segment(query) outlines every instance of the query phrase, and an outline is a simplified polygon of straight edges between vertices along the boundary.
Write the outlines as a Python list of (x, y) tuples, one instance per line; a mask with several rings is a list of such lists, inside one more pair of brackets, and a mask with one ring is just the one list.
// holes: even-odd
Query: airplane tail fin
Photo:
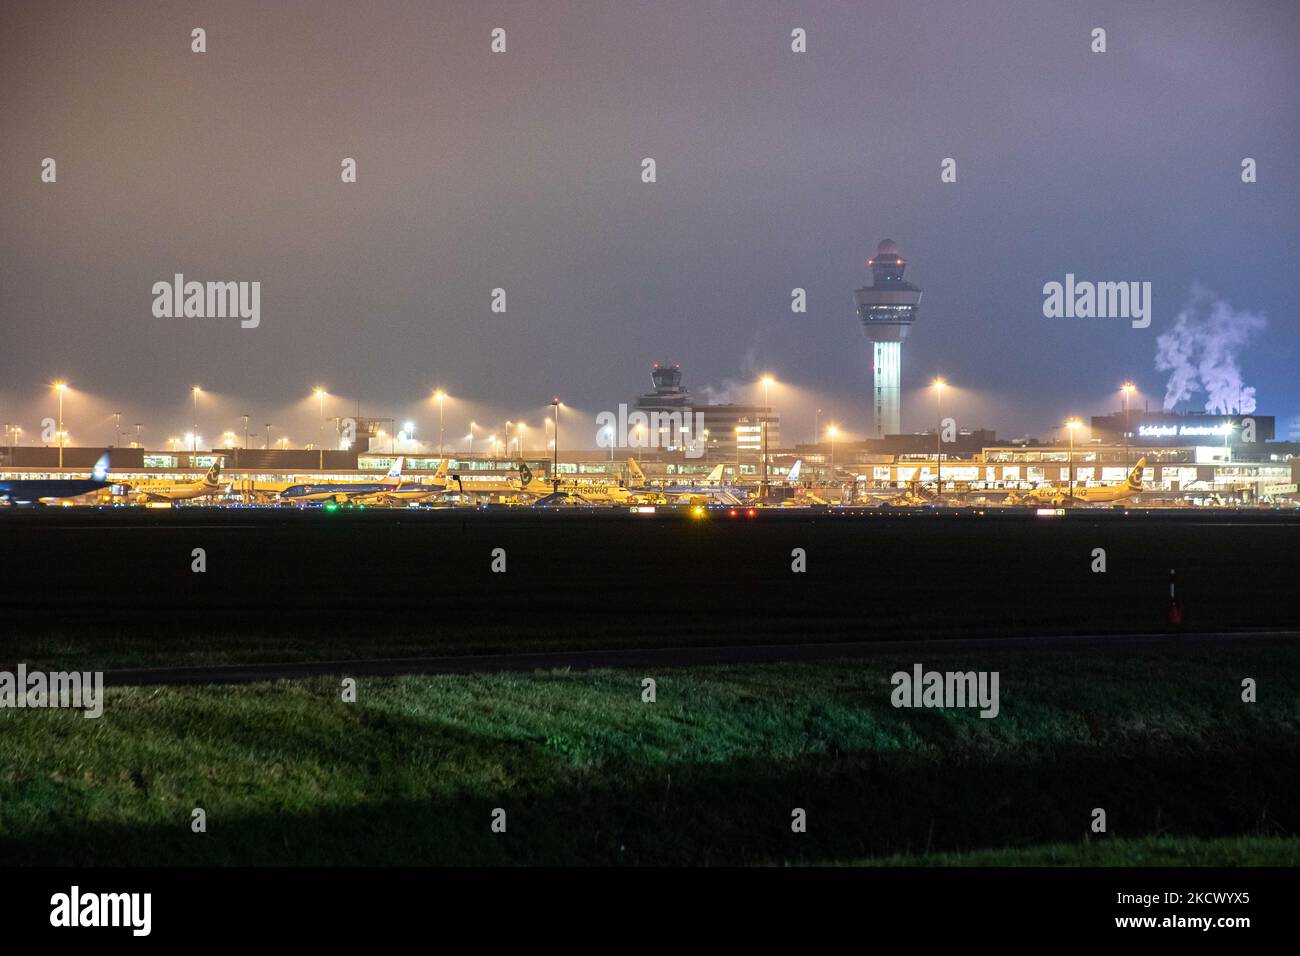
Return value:
[(520, 480), (522, 485), (525, 486), (529, 485), (533, 479), (532, 473), (525, 462), (520, 462)]
[(630, 477), (634, 483), (639, 485), (646, 483), (646, 476), (634, 458), (629, 458), (628, 461)]
[(788, 479), (792, 483), (798, 481), (802, 464), (802, 460), (798, 458), (789, 472)]
[(705, 480), (709, 484), (716, 484), (721, 483), (724, 471), (724, 464), (717, 464), (711, 471)]
[(110, 465), (110, 453), (106, 451), (99, 457), (92, 470), (92, 479), (95, 481), (107, 481)]
[(384, 484), (395, 484), (400, 483), (401, 474), (404, 462), (404, 456), (399, 456), (389, 470), (386, 475)]
[(1140, 490), (1142, 487), (1142, 481), (1143, 473), (1146, 463), (1146, 458), (1142, 456), (1130, 472), (1128, 476), (1128, 484), (1135, 489)]
[(212, 464), (204, 478), (204, 483), (208, 485), (213, 485), (217, 484), (220, 475), (221, 463), (219, 459)]
[(434, 476), (434, 483), (445, 483), (448, 475), (449, 459), (444, 458), (439, 464)]

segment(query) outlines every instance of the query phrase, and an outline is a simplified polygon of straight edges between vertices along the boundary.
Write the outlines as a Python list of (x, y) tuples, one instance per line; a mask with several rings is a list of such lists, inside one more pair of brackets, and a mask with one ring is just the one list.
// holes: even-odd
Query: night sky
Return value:
[[(1198, 285), (1229, 306), (1268, 320), (1238, 351), (1242, 374), (1282, 436), (1299, 416), (1300, 5), (1291, 0), (1127, 2), (548, 2), (28, 3), (7, 5), (0, 23), (0, 417), (33, 432), (53, 407), (48, 382), (67, 377), (72, 440), (110, 441), (109, 413), (142, 422), (151, 447), (190, 423), (189, 386), (202, 384), (201, 432), (235, 428), (242, 412), (310, 442), (318, 382), (334, 394), (332, 412), (387, 414), (437, 427), (430, 391), (448, 389), (448, 433), (463, 434), (468, 418), (540, 420), (553, 393), (569, 404), (573, 444), (595, 444), (591, 416), (647, 390), (652, 361), (681, 362), (689, 388), (714, 399), (753, 400), (761, 373), (776, 375), (784, 438), (810, 438), (815, 408), (853, 433), (867, 428), (870, 354), (852, 305), (878, 241), (896, 239), (925, 300), (904, 352), (904, 428), (928, 428), (934, 413), (925, 383), (943, 374), (958, 424), (1049, 437), (1065, 416), (1118, 408), (1118, 384), (1132, 378), (1155, 409), (1168, 376), (1155, 368), (1156, 345)], [(1120, 320), (1045, 319), (1042, 286), (1070, 274), (1093, 281), (1151, 281), (1154, 321), (1141, 331)], [(179, 272), (194, 280), (261, 281), (261, 327), (245, 331), (235, 319), (155, 319), (151, 286)], [(791, 288), (808, 289), (808, 313), (791, 314)], [(340, 182), (342, 158), (358, 160), (358, 183)], [(1092, 27), (1107, 29), (1107, 53), (1090, 52)], [(507, 30), (507, 53), (489, 52), (492, 28)], [(42, 158), (57, 159), (57, 183), (40, 182)], [(1258, 183), (1241, 182), (1242, 158), (1258, 161)], [(807, 30), (808, 53), (790, 52), (793, 28)], [(957, 159), (957, 183), (939, 181), (944, 157)], [(190, 52), (193, 27), (207, 30), (207, 53)], [(656, 159), (658, 182), (641, 183), (642, 158)], [(489, 311), (494, 287), (506, 288), (507, 313)]]

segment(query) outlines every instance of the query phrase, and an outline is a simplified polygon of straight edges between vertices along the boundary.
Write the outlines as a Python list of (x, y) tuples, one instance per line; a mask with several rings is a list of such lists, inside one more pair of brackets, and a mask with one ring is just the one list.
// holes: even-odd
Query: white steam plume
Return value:
[(1249, 414), (1256, 410), (1255, 388), (1244, 386), (1238, 356), (1251, 338), (1266, 327), (1268, 320), (1261, 314), (1235, 310), (1228, 302), (1217, 298), (1208, 290), (1198, 285), (1193, 289), (1188, 303), (1177, 316), (1171, 329), (1157, 338), (1156, 369), (1171, 372), (1167, 382), (1163, 408), (1168, 411), (1200, 390), (1206, 392), (1205, 411), (1216, 414)]

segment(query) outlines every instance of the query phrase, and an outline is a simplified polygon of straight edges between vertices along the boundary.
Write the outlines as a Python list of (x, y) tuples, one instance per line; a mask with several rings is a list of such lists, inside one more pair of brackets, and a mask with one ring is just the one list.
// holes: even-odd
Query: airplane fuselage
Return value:
[(326, 483), (322, 484), (299, 484), (290, 486), (280, 493), (281, 498), (296, 503), (323, 503), (331, 501), (345, 501), (359, 497), (382, 494), (393, 490), (393, 486), (380, 483)]
[(1029, 493), (1027, 497), (1034, 500), (1048, 501), (1054, 504), (1085, 503), (1108, 503), (1126, 500), (1139, 492), (1140, 488), (1126, 484), (1113, 486), (1087, 487), (1075, 487), (1071, 493), (1069, 488), (1055, 487)]
[(0, 500), (8, 500), (12, 503), (21, 505), (34, 504), (44, 500), (60, 500), (76, 498), (109, 486), (112, 482), (89, 479), (23, 479), (21, 480), (0, 480)]
[(133, 486), (130, 492), (149, 500), (158, 501), (173, 501), (188, 500), (216, 493), (220, 489), (220, 485), (201, 482), (170, 485), (151, 486)]

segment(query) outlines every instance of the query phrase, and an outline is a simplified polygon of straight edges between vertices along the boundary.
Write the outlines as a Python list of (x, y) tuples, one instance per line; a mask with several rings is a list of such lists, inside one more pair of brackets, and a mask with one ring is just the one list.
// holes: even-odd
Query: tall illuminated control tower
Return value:
[(901, 348), (911, 326), (917, 318), (922, 290), (902, 280), (906, 264), (893, 240), (885, 239), (879, 245), (875, 257), (868, 261), (873, 273), (873, 286), (855, 291), (857, 311), (867, 338), (873, 342), (873, 409), (872, 436), (879, 437), (900, 433), (901, 403), (900, 381), (901, 367)]

